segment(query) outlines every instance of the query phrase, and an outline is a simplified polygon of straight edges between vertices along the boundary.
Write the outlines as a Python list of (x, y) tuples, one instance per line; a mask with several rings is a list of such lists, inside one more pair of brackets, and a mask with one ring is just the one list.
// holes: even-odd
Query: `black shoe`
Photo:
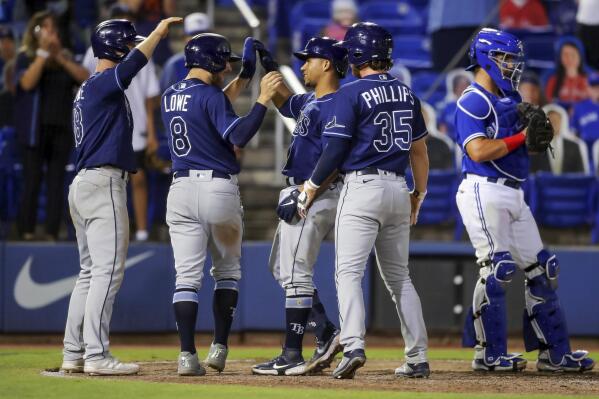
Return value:
[(283, 349), (282, 354), (279, 356), (267, 362), (255, 365), (252, 368), (252, 373), (260, 375), (279, 375), (293, 376), (305, 374), (305, 370), (306, 364), (300, 352), (296, 350), (289, 350)]
[(334, 369), (332, 376), (337, 379), (353, 379), (355, 374), (356, 370), (365, 365), (366, 359), (365, 353), (363, 349), (357, 349), (350, 352), (346, 352), (338, 366)]
[(330, 338), (324, 342), (318, 342), (312, 357), (307, 363), (306, 368), (306, 374), (315, 374), (329, 367), (337, 354), (342, 351), (342, 347), (339, 342), (340, 336), (339, 338), (340, 330), (335, 330)]

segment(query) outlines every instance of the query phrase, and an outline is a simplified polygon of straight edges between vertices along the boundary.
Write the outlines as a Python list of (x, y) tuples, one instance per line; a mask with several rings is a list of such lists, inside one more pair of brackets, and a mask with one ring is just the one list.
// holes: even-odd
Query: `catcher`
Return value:
[(563, 311), (556, 292), (560, 261), (543, 246), (535, 220), (525, 201), (521, 186), (527, 177), (529, 168), (529, 152), (546, 152), (553, 135), (552, 127), (543, 111), (529, 104), (523, 104), (517, 91), (524, 59), (521, 41), (512, 34), (484, 27), (475, 37), (470, 48), (471, 65), (467, 68), (475, 73), (475, 81), (463, 93), (457, 103), (456, 122), (458, 141), (464, 152), (462, 168), (464, 176), (456, 195), (457, 204), (480, 266), (480, 277), (475, 285), (473, 303), (466, 322), (464, 345), (476, 348), (472, 368), (484, 371), (519, 371), (525, 369), (527, 361), (518, 354), (508, 353), (505, 301), (505, 289), (519, 266), (526, 275), (524, 323), (523, 329), (526, 351), (539, 350), (536, 366), (539, 371), (553, 371), (579, 372), (591, 370), (595, 364), (586, 351), (571, 349)]

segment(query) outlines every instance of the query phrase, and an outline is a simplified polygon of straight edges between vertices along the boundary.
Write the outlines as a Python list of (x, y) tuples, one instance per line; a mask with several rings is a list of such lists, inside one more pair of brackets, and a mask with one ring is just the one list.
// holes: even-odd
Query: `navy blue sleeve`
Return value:
[(343, 138), (349, 141), (352, 140), (356, 130), (355, 128), (359, 122), (356, 117), (358, 106), (353, 98), (353, 97), (357, 97), (349, 90), (342, 91), (342, 88), (334, 97), (331, 112), (323, 133), (323, 136)]
[(310, 94), (294, 94), (289, 97), (279, 109), (279, 111), (283, 116), (296, 119), (299, 118), (301, 109), (305, 103)]
[(259, 103), (256, 103), (250, 112), (246, 116), (239, 118), (237, 123), (230, 129), (227, 138), (229, 142), (238, 147), (243, 148), (248, 143), (258, 130), (264, 118), (267, 108), (263, 105)]
[(115, 77), (118, 87), (123, 91), (127, 89), (135, 75), (147, 64), (148, 60), (144, 54), (139, 49), (133, 49), (115, 68)]
[(321, 155), (310, 180), (315, 184), (320, 186), (335, 170), (339, 168), (350, 150), (351, 141), (341, 137), (329, 136), (327, 139), (326, 144)]

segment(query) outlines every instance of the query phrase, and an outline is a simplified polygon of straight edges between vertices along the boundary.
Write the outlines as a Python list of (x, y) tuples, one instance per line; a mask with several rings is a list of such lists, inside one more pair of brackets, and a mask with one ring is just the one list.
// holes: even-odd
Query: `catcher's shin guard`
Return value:
[[(482, 352), (481, 360), (488, 366), (494, 366), (507, 356), (507, 323), (505, 305), (505, 287), (511, 280), (516, 270), (516, 266), (509, 252), (499, 252), (493, 255), (492, 261), (481, 268), (480, 277), (475, 286), (473, 301), (471, 322), (474, 328), (474, 337), (471, 336), (472, 328), (467, 325), (464, 343), (476, 347), (477, 352)], [(470, 330), (470, 339), (467, 338), (467, 330)]]
[(548, 351), (550, 363), (560, 364), (564, 356), (571, 353), (565, 318), (556, 293), (559, 265), (556, 257), (545, 250), (541, 250), (537, 256), (538, 262), (525, 269), (526, 278), (525, 291), (526, 308), (524, 312), (524, 323), (523, 328), (525, 347), (528, 352), (538, 349), (542, 351)]

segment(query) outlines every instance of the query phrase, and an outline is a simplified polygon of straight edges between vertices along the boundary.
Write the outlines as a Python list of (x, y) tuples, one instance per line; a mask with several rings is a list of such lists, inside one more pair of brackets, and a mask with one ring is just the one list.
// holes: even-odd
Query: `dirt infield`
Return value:
[(432, 373), (430, 379), (398, 379), (393, 374), (393, 369), (399, 365), (395, 362), (383, 361), (368, 361), (365, 367), (359, 370), (354, 380), (333, 380), (328, 373), (318, 376), (286, 377), (262, 376), (252, 375), (250, 369), (255, 360), (245, 360), (241, 361), (229, 360), (225, 372), (220, 374), (213, 371), (202, 377), (177, 377), (176, 372), (176, 362), (149, 362), (141, 363), (142, 371), (139, 375), (124, 378), (157, 382), (196, 384), (224, 384), (269, 387), (327, 388), (357, 390), (391, 390), (419, 392), (476, 392), (528, 394), (599, 395), (599, 372), (569, 374), (559, 373), (549, 374), (532, 371), (534, 364), (529, 364), (530, 371), (519, 373), (505, 373), (499, 374), (475, 372), (471, 371), (469, 361), (431, 361)]

